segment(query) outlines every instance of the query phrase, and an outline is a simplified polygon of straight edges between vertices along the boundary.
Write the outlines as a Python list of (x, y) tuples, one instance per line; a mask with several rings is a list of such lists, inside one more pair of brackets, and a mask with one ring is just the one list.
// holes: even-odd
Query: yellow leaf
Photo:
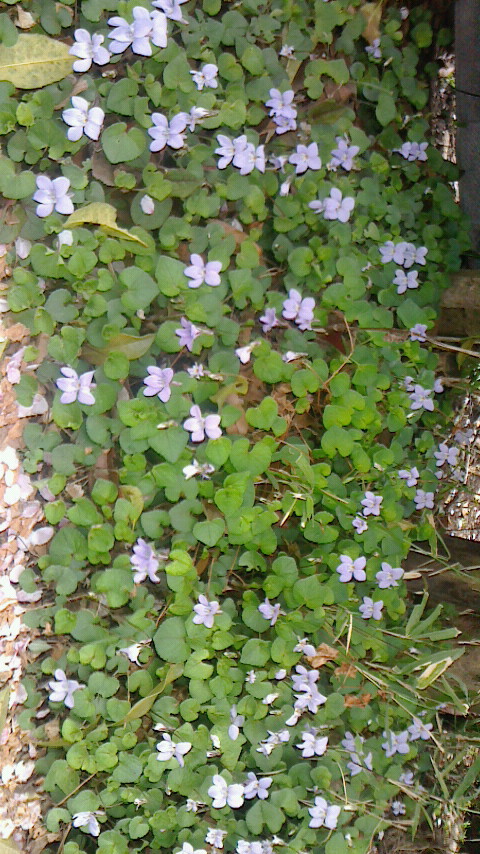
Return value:
[(142, 493), (138, 487), (130, 485), (124, 485), (120, 487), (119, 493), (120, 497), (124, 499), (130, 503), (135, 513), (135, 518), (131, 520), (133, 525), (134, 525), (140, 516), (144, 508), (144, 502)]
[(123, 332), (109, 338), (109, 343), (107, 347), (101, 348), (96, 348), (86, 343), (82, 348), (82, 353), (90, 364), (102, 365), (111, 351), (120, 352), (130, 360), (140, 359), (148, 351), (153, 342), (155, 337), (154, 333), (142, 336), (134, 336)]
[[(150, 709), (157, 698), (165, 689), (170, 684), (182, 675), (184, 664), (170, 664), (164, 680), (148, 695), (137, 702), (130, 710), (120, 723), (125, 723), (135, 719), (139, 719), (149, 712)], [(1, 849), (0, 854), (2, 854)]]
[[(438, 661), (429, 664), (420, 675), (417, 679), (416, 687), (420, 690), (423, 690), (434, 682), (450, 667), (454, 660), (454, 659), (460, 657), (457, 655), (449, 655)], [(462, 654), (464, 650), (460, 650), (460, 655)]]
[(10, 82), (19, 89), (37, 89), (63, 79), (72, 72), (74, 57), (69, 55), (69, 47), (62, 42), (43, 35), (27, 34), (21, 34), (13, 46), (0, 45), (0, 80)]
[(20, 850), (12, 839), (0, 839), (0, 854), (20, 854)]
[(360, 10), (360, 11), (366, 22), (362, 35), (367, 42), (371, 45), (373, 44), (374, 40), (380, 38), (380, 31), (379, 27), (382, 16), (382, 0), (379, 2), (370, 2), (364, 3)]
[(119, 227), (116, 223), (117, 212), (114, 206), (107, 203), (96, 202), (85, 206), (76, 210), (68, 218), (65, 224), (67, 228), (89, 223), (96, 224), (104, 228), (107, 232), (116, 236), (136, 242), (145, 247), (148, 245), (138, 237), (127, 230)]
[(0, 692), (0, 733), (2, 732), (5, 725), (8, 712), (8, 709), (10, 692), (8, 686)]

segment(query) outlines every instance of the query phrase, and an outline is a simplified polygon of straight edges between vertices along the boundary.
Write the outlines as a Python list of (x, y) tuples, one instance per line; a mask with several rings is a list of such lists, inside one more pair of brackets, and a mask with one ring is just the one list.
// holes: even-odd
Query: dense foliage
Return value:
[[(42, 741), (41, 705), (62, 716), (61, 735), (38, 764), (54, 806), (46, 817), (48, 831), (58, 832), (64, 854), (156, 851), (267, 854), (272, 851), (363, 854), (391, 822), (415, 829), (424, 814), (439, 814), (445, 790), (431, 795), (435, 716), (442, 703), (463, 704), (443, 675), (455, 654), (444, 645), (454, 632), (439, 628), (423, 603), (408, 607), (401, 564), (415, 541), (435, 550), (434, 503), (455, 469), (458, 451), (445, 436), (450, 411), (428, 340), (442, 291), (467, 242), (450, 186), (456, 172), (428, 142), (431, 26), (424, 6), (400, 10), (352, 0), (201, 2), (107, 0), (32, 0), (32, 32), (73, 43), (74, 72), (48, 85), (0, 83), (1, 190), (12, 206), (0, 230), (13, 271), (7, 302), (12, 313), (48, 344), (48, 357), (17, 384), (19, 403), (29, 407), (36, 393), (51, 395), (51, 424), (28, 424), (24, 467), (40, 479), (47, 520), (56, 530), (45, 555), (19, 579), (24, 590), (51, 590), (26, 618), (45, 632), (21, 720)], [(15, 51), (18, 33), (7, 11), (0, 18), (5, 45)], [(37, 362), (33, 346), (24, 358)]]

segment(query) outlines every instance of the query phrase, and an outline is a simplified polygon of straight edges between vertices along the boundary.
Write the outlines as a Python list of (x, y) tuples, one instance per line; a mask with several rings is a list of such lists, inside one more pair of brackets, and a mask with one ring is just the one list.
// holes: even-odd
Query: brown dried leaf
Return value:
[(307, 659), (310, 665), (314, 668), (319, 668), (329, 661), (334, 661), (338, 656), (338, 651), (331, 647), (325, 643), (321, 643), (318, 647), (315, 654)]
[(344, 698), (344, 704), (346, 708), (354, 707), (358, 707), (365, 708), (369, 703), (372, 697), (372, 695), (368, 693), (365, 693), (359, 696), (353, 695), (346, 695)]
[(356, 668), (351, 664), (345, 661), (340, 666), (335, 669), (334, 674), (338, 679), (342, 676), (346, 678), (346, 679), (350, 678), (354, 678), (357, 672)]
[(367, 42), (371, 45), (373, 44), (374, 40), (380, 38), (380, 30), (379, 26), (382, 18), (382, 0), (379, 2), (368, 2), (364, 3), (360, 10), (360, 11), (366, 22), (362, 35)]
[(15, 323), (6, 330), (5, 334), (8, 340), (12, 342), (18, 342), (22, 341), (30, 335), (29, 330), (21, 323)]

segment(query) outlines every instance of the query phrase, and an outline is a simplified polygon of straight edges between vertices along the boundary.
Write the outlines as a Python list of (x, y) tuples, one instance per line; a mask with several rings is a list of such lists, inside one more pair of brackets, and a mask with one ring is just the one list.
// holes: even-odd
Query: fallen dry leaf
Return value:
[(344, 704), (346, 708), (354, 707), (358, 707), (365, 708), (369, 703), (373, 695), (366, 693), (359, 696), (355, 695), (346, 695), (344, 698)]
[(334, 673), (337, 678), (344, 677), (347, 679), (350, 678), (354, 678), (357, 672), (356, 668), (351, 664), (347, 662), (343, 662), (340, 666), (335, 669)]
[(319, 668), (329, 661), (334, 661), (338, 656), (338, 651), (331, 647), (325, 643), (321, 643), (313, 656), (307, 657), (308, 663), (314, 668)]

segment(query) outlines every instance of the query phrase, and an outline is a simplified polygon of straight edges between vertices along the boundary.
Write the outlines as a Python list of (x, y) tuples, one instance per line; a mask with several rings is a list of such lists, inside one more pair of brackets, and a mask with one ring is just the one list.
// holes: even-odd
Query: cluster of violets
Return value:
[[(167, 19), (182, 22), (182, 0), (155, 0), (155, 12), (136, 5), (132, 11), (132, 22), (117, 16), (110, 18), (109, 48), (103, 47), (104, 37), (78, 28), (70, 53), (76, 57), (74, 71), (86, 72), (93, 62), (101, 66), (128, 49), (141, 56), (152, 56), (152, 47), (163, 48), (167, 46)], [(234, 139), (219, 133), (216, 138), (219, 170), (232, 165), (244, 176), (256, 169), (263, 174), (269, 161), (275, 170), (284, 171), (287, 163), (293, 167), (296, 177), (322, 168), (317, 143), (297, 144), (294, 153), (267, 161), (264, 145), (256, 145), (243, 134)], [(214, 774), (208, 791), (212, 809), (240, 808), (247, 799), (268, 799), (274, 779), (249, 772), (242, 783), (229, 783), (219, 774)], [(151, 152), (185, 147), (187, 130), (194, 131), (197, 123), (209, 115), (209, 111), (193, 106), (189, 113), (180, 112), (170, 118), (154, 112), (149, 130)], [(415, 264), (424, 266), (427, 247), (416, 248), (412, 243), (388, 241), (379, 249), (383, 265), (393, 262), (397, 265), (393, 281), (399, 295), (419, 287), (418, 271), (409, 269)], [(297, 664), (292, 675), (293, 713), (284, 724), (293, 728), (306, 713), (315, 714), (327, 699), (318, 688), (319, 671)], [(69, 141), (77, 142), (84, 136), (95, 141), (100, 138), (105, 116), (102, 109), (75, 95), (71, 107), (62, 113)], [(73, 213), (69, 179), (37, 176), (37, 215), (44, 218), (53, 212), (68, 214)], [(94, 404), (94, 370), (79, 374), (67, 365), (57, 381), (61, 403)], [(134, 583), (160, 583), (159, 572), (169, 554), (159, 554), (141, 537), (133, 547), (131, 561)], [(278, 136), (298, 128), (294, 90), (271, 89), (266, 105)], [(432, 725), (415, 718), (404, 732), (383, 731), (385, 757), (409, 753), (411, 741), (429, 739)], [(328, 221), (348, 222), (356, 201), (333, 186), (326, 197), (310, 202), (308, 207)], [(194, 444), (221, 437), (220, 414), (203, 415), (199, 405), (192, 405), (183, 426)], [(282, 306), (282, 317), (304, 331), (313, 329), (315, 301), (291, 288)], [(204, 261), (201, 255), (192, 254), (184, 272), (189, 288), (221, 285), (221, 261)], [(340, 746), (350, 755), (347, 767), (351, 776), (372, 771), (372, 751), (364, 752), (365, 738), (347, 732)], [(143, 395), (168, 403), (174, 383), (174, 369), (149, 365)], [(310, 828), (336, 829), (342, 808), (315, 793), (312, 806), (308, 806)], [(295, 746), (306, 761), (326, 754), (329, 740), (315, 727), (306, 723)], [(75, 692), (85, 687), (58, 668), (49, 684), (50, 700), (73, 708)], [(159, 762), (174, 761), (182, 768), (193, 745), (164, 733), (156, 748)], [(360, 148), (339, 136), (327, 167), (332, 173), (339, 169), (350, 172)], [(336, 571), (342, 583), (367, 581), (367, 559), (362, 556), (355, 558), (342, 554)], [(222, 611), (220, 603), (201, 593), (193, 609), (192, 622), (211, 630)], [(358, 535), (368, 530), (368, 516), (380, 516), (383, 497), (366, 490), (361, 510), (352, 523)], [(442, 388), (426, 389), (406, 377), (412, 411), (434, 411), (433, 394)], [(218, 67), (211, 62), (189, 72), (198, 91), (218, 88)], [(182, 317), (176, 332), (180, 345), (191, 352), (194, 341), (202, 334), (214, 334)], [(375, 579), (379, 590), (398, 587), (404, 571), (383, 561)], [(76, 813), (71, 823), (94, 836), (99, 836), (101, 811)], [(236, 854), (272, 854), (276, 839), (252, 842), (238, 840)], [(444, 465), (456, 466), (459, 451), (443, 442), (435, 453), (437, 476), (441, 478)], [(427, 143), (407, 142), (395, 151), (408, 161), (426, 161)], [(291, 739), (289, 730), (269, 731), (269, 735), (256, 749), (267, 757), (278, 745)], [(381, 620), (383, 601), (364, 596), (358, 610), (363, 619)], [(257, 609), (272, 627), (285, 612), (267, 598)], [(186, 479), (197, 475), (208, 478), (215, 467), (194, 460), (182, 470)], [(259, 319), (264, 335), (283, 323), (270, 306)], [(231, 706), (229, 736), (236, 741), (246, 719)], [(414, 501), (417, 510), (433, 508), (434, 493), (416, 489)], [(226, 831), (210, 827), (205, 838), (205, 843), (221, 850)], [(397, 473), (408, 487), (416, 487), (420, 476), (417, 467)], [(242, 364), (247, 364), (258, 340), (235, 351)], [(315, 653), (315, 647), (304, 637), (294, 649), (307, 656)], [(426, 325), (418, 324), (410, 330), (411, 340), (425, 341)], [(142, 643), (121, 650), (136, 664)], [(380, 39), (365, 49), (373, 59), (381, 59)], [(207, 854), (186, 841), (177, 854)], [(189, 375), (197, 378), (210, 375), (200, 364), (188, 369)], [(154, 212), (154, 201), (145, 195), (140, 203), (145, 214)], [(393, 801), (393, 815), (405, 814), (403, 802)], [(294, 175), (288, 175), (279, 192), (287, 195)], [(406, 785), (413, 785), (413, 773), (407, 771), (399, 780)], [(273, 693), (262, 700), (269, 707), (278, 695)], [(199, 803), (189, 799), (188, 808), (196, 812)], [(284, 679), (288, 671), (280, 669), (275, 678)], [(291, 353), (283, 356), (286, 361), (303, 354)], [(256, 674), (251, 670), (246, 681), (255, 682)]]

